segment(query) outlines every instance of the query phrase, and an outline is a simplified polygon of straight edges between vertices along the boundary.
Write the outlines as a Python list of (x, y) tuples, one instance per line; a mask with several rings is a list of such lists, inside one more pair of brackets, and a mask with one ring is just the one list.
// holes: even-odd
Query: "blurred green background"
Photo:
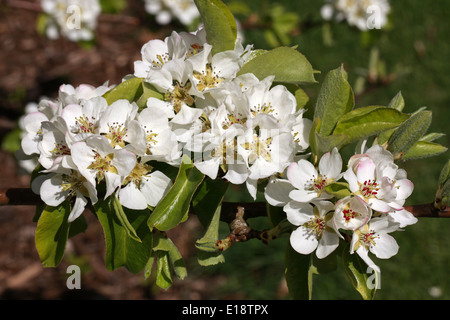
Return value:
[[(444, 0), (422, 1), (391, 1), (390, 25), (382, 29), (363, 32), (344, 23), (324, 23), (320, 15), (321, 1), (301, 1), (297, 0), (273, 1), (250, 0), (245, 2), (253, 15), (258, 15), (260, 21), (266, 19), (263, 24), (255, 23), (244, 31), (246, 43), (253, 43), (255, 48), (269, 49), (277, 44), (296, 45), (320, 73), (317, 77), (319, 86), (305, 88), (313, 103), (321, 82), (328, 71), (343, 64), (348, 73), (349, 82), (357, 92), (357, 106), (376, 105), (386, 105), (400, 90), (407, 104), (403, 112), (410, 113), (425, 105), (433, 114), (433, 121), (429, 131), (447, 134), (436, 142), (449, 146), (450, 66), (448, 60), (450, 56), (450, 2)], [(450, 219), (421, 218), (418, 223), (393, 234), (400, 246), (399, 254), (388, 260), (375, 260), (381, 268), (381, 286), (374, 299), (450, 299)], [(279, 239), (267, 246), (256, 241), (237, 244), (224, 253), (226, 263), (200, 271), (211, 275), (220, 272), (227, 274), (227, 282), (217, 294), (218, 299), (237, 292), (244, 298), (255, 299), (280, 299), (280, 282), (284, 272), (283, 262), (286, 239)], [(437, 180), (441, 169), (448, 159), (448, 151), (440, 156), (400, 164), (408, 171), (408, 176), (415, 184), (415, 189), (407, 204), (421, 204), (433, 202), (437, 187)], [(314, 277), (313, 299), (361, 299), (346, 278), (340, 265), (337, 271)], [(284, 41), (274, 38), (262, 27), (264, 23), (273, 23), (274, 16), (281, 11), (285, 14), (282, 19), (289, 22), (298, 18), (300, 27), (292, 32)], [(224, 1), (234, 11), (237, 18), (241, 16), (248, 20), (249, 10), (236, 1)], [(373, 76), (368, 80), (368, 73)], [(348, 153), (354, 150), (343, 150)]]

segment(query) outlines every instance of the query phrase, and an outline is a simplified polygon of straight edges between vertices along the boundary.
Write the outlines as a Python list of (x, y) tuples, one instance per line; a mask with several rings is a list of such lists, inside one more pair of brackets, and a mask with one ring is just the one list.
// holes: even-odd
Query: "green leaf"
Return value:
[(164, 289), (167, 290), (173, 284), (172, 273), (171, 266), (170, 268), (169, 253), (166, 251), (156, 251), (157, 261), (157, 268), (156, 283), (159, 287)]
[(39, 218), (37, 225), (35, 236), (35, 242), (38, 253), (43, 266), (46, 267), (54, 267), (58, 266), (62, 259), (64, 254), (69, 233), (69, 226), (68, 217), (70, 213), (69, 201), (64, 201), (60, 206), (56, 207), (46, 206)]
[(280, 47), (269, 51), (261, 53), (246, 63), (244, 65), (238, 73), (240, 75), (247, 73), (253, 73), (260, 81), (269, 76), (275, 76), (274, 82), (297, 84), (313, 84), (317, 83), (314, 77), (314, 71), (310, 63), (303, 54), (302, 54), (295, 49), (290, 47)]
[(337, 182), (330, 184), (325, 187), (325, 191), (334, 196), (335, 198), (340, 199), (344, 198), (347, 196), (351, 195), (351, 191), (349, 189), (348, 183), (342, 182)]
[(105, 200), (100, 199), (94, 206), (95, 212), (104, 231), (106, 249), (105, 256), (106, 268), (111, 271), (121, 267), (124, 267), (133, 273), (138, 273), (145, 267), (150, 257), (152, 242), (152, 235), (146, 224), (149, 214), (149, 210), (135, 211), (127, 212), (129, 222), (133, 229), (136, 230), (136, 235), (141, 239), (140, 243), (129, 236), (129, 231), (123, 226), (121, 222), (113, 211), (113, 200), (109, 199)]
[(210, 222), (213, 217), (216, 210), (221, 204), (230, 184), (228, 181), (220, 179), (215, 179), (213, 180), (208, 177), (206, 177), (201, 184), (197, 190), (195, 195), (192, 201), (192, 207), (193, 211), (197, 216), (202, 226), (206, 229)]
[(177, 248), (173, 242), (167, 237), (165, 233), (159, 232), (155, 232), (153, 235), (153, 245), (154, 243), (153, 250), (154, 252), (163, 251), (167, 252), (169, 260), (177, 277), (180, 279), (184, 279), (187, 275), (187, 270), (183, 260), (182, 256)]
[[(369, 276), (368, 267), (364, 261), (360, 258), (357, 253), (351, 254), (349, 248), (349, 244), (343, 249), (342, 260), (343, 264), (345, 273), (353, 286), (360, 294), (364, 300), (369, 300), (373, 299), (376, 291), (376, 285), (369, 287), (368, 285), (371, 280), (369, 277), (373, 277), (373, 275)], [(377, 280), (379, 281), (379, 277)]]
[(172, 187), (156, 207), (148, 219), (148, 225), (150, 229), (156, 228), (161, 231), (166, 231), (176, 226), (187, 216), (192, 198), (196, 190), (203, 180), (204, 179), (204, 175), (185, 157), (180, 166), (178, 174)]
[(324, 258), (323, 259), (319, 259), (316, 255), (312, 255), (312, 263), (311, 267), (313, 270), (313, 274), (319, 275), (324, 274), (326, 274), (334, 271), (338, 268), (337, 262), (338, 250), (334, 250), (334, 251)]
[(208, 43), (212, 45), (212, 53), (215, 54), (220, 52), (234, 49), (237, 35), (237, 29), (236, 22), (234, 17), (226, 5), (220, 0), (194, 0), (195, 3), (200, 13), (208, 39)]
[(142, 82), (142, 94), (136, 102), (136, 103), (140, 109), (145, 108), (147, 105), (147, 100), (152, 97), (157, 99), (162, 100), (164, 99), (164, 95), (156, 90), (152, 85), (146, 82)]
[(411, 115), (409, 119), (403, 122), (393, 133), (389, 139), (388, 144), (388, 150), (392, 152), (395, 159), (399, 159), (405, 154), (422, 138), (428, 129), (431, 123), (432, 115), (431, 111), (427, 111), (423, 110), (415, 113)]
[(299, 88), (295, 92), (295, 96), (297, 104), (297, 109), (304, 109), (305, 107), (308, 103), (310, 99), (309, 98), (305, 91)]
[(428, 158), (429, 157), (436, 156), (443, 153), (447, 151), (447, 148), (437, 143), (422, 141), (418, 141), (415, 145), (406, 152), (402, 157), (403, 160), (408, 160)]
[(405, 101), (400, 91), (390, 102), (388, 106), (401, 112), (404, 109), (405, 105)]
[(409, 118), (409, 116), (391, 108), (379, 106), (368, 106), (355, 109), (342, 116), (337, 123), (335, 128), (332, 134), (344, 134), (348, 137), (346, 143), (352, 143), (362, 139), (364, 139), (390, 129), (397, 127), (402, 123)]
[(445, 134), (443, 133), (430, 133), (428, 134), (427, 134), (420, 139), (420, 141), (432, 142), (440, 138), (445, 136)]
[(298, 300), (310, 300), (312, 296), (312, 277), (313, 275), (311, 265), (311, 254), (305, 255), (300, 254), (293, 249), (288, 241), (285, 258), (285, 276), (289, 292), (291, 299)]
[(443, 185), (448, 179), (449, 181), (450, 175), (450, 160), (447, 161), (447, 162), (441, 170), (439, 177), (438, 183), (439, 185)]
[(107, 101), (108, 105), (110, 105), (114, 102), (120, 99), (125, 99), (131, 102), (135, 101), (139, 97), (142, 95), (142, 83), (143, 79), (134, 77), (124, 81), (104, 94), (103, 96)]
[(206, 231), (202, 238), (197, 240), (195, 245), (198, 250), (197, 259), (200, 265), (205, 266), (214, 265), (225, 261), (221, 251), (218, 250), (215, 246), (219, 238), (219, 232), (221, 209), (221, 204), (229, 185), (227, 181), (218, 179), (214, 180), (206, 179), (199, 188), (192, 202), (193, 206), (193, 211), (198, 217)]
[(327, 136), (323, 136), (318, 133), (320, 129), (321, 125), (321, 118), (316, 118), (313, 123), (309, 137), (309, 141), (311, 149), (313, 156), (313, 160), (315, 164), (317, 164), (322, 155), (326, 153), (331, 151), (335, 147), (339, 149), (345, 144), (348, 139), (347, 135), (341, 134), (335, 134)]
[(319, 92), (315, 108), (314, 119), (321, 118), (321, 125), (318, 133), (323, 136), (327, 136), (332, 133), (338, 120), (345, 114), (353, 109), (354, 105), (354, 95), (351, 87), (347, 80), (347, 74), (342, 66), (330, 71), (326, 76)]
[(119, 200), (115, 195), (114, 196), (113, 194), (112, 199), (113, 208), (116, 214), (116, 216), (122, 226), (126, 231), (128, 236), (133, 239), (139, 242), (142, 242), (140, 238), (138, 236), (135, 230), (129, 221)]

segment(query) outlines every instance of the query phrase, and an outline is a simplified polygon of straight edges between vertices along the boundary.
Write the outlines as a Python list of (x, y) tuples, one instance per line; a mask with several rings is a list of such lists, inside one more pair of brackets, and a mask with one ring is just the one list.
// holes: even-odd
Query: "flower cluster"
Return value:
[(214, 180), (219, 175), (234, 184), (246, 184), (251, 195), (255, 198), (258, 180), (284, 171), (293, 160), (295, 155), (308, 147), (308, 136), (312, 122), (302, 117), (303, 111), (297, 109), (296, 98), (282, 85), (273, 86), (273, 76), (260, 81), (252, 74), (236, 75), (244, 63), (252, 57), (252, 46), (244, 48), (238, 40), (233, 50), (212, 54), (212, 47), (206, 41), (206, 32), (201, 29), (194, 33), (174, 32), (163, 40), (151, 40), (142, 47), (142, 60), (136, 61), (134, 74), (123, 79), (139, 78), (160, 97), (149, 97), (145, 105), (140, 107), (134, 102), (120, 99), (108, 105), (105, 94), (113, 88), (106, 84), (99, 87), (62, 85), (57, 100), (42, 99), (34, 110), (26, 115), (21, 122), (25, 132), (21, 143), (23, 153), (38, 160), (43, 169), (32, 186), (46, 204), (56, 206), (68, 199), (76, 199), (70, 217), (71, 222), (82, 213), (89, 199), (95, 205), (100, 194), (105, 197), (116, 196), (124, 207), (138, 210), (156, 206), (171, 184), (170, 179), (150, 165), (151, 160), (178, 166), (183, 153), (189, 155), (197, 169)]
[[(369, 252), (382, 259), (390, 258), (398, 252), (398, 246), (394, 238), (388, 234), (417, 222), (417, 218), (403, 208), (405, 201), (413, 191), (413, 184), (406, 176), (406, 172), (395, 164), (391, 153), (377, 144), (362, 153), (353, 155), (348, 162), (346, 171), (342, 172), (343, 161), (337, 149), (323, 155), (317, 168), (305, 158), (290, 164), (286, 172), (287, 179), (272, 179), (265, 191), (267, 201), (276, 206), (283, 206), (289, 221), (298, 228), (290, 235), (291, 246), (299, 253), (308, 254), (316, 250), (316, 256), (321, 259), (326, 257), (338, 247), (340, 238), (351, 237), (350, 252), (355, 252), (374, 270), (379, 271), (379, 267), (369, 258)], [(347, 185), (348, 194), (337, 199), (333, 193), (332, 184)], [(338, 182), (342, 178), (346, 182)]]
[(379, 29), (386, 25), (388, 19), (387, 17), (390, 11), (390, 6), (388, 0), (328, 0), (328, 3), (321, 7), (321, 15), (325, 20), (346, 21), (350, 26), (354, 26), (362, 31), (366, 31), (373, 28)]
[(97, 25), (97, 19), (101, 12), (101, 7), (98, 0), (42, 0), (41, 4), (43, 11), (46, 15), (48, 20), (46, 24), (45, 32), (47, 37), (51, 39), (56, 39), (61, 36), (75, 42), (78, 41), (91, 41), (94, 37), (94, 31)]
[(156, 22), (161, 25), (166, 25), (170, 23), (175, 19), (184, 25), (188, 26), (192, 24), (192, 23), (201, 16), (193, 0), (145, 0), (145, 7), (146, 11), (150, 14), (155, 15)]

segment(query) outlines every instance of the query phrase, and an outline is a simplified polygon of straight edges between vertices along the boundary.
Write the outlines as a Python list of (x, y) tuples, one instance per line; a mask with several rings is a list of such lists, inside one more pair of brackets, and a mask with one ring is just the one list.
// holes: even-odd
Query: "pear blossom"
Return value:
[(328, 0), (326, 4), (323, 5), (320, 11), (321, 15), (324, 20), (335, 20), (339, 22), (346, 20), (349, 25), (357, 27), (360, 31), (366, 31), (374, 28), (379, 29), (385, 26), (388, 21), (388, 15), (390, 12), (391, 8), (388, 0)]
[(180, 22), (184, 25), (191, 25), (195, 19), (199, 18), (200, 14), (193, 0), (145, 0), (145, 8), (148, 13), (154, 15), (156, 20), (158, 24), (165, 25), (170, 23), (174, 18)]
[(23, 151), (26, 155), (39, 154), (38, 144), (42, 139), (42, 122), (49, 121), (47, 117), (44, 113), (40, 112), (31, 112), (25, 116), (22, 120), (22, 125), (25, 133), (22, 138), (21, 143), (21, 147)]
[(367, 224), (372, 216), (372, 212), (371, 208), (367, 205), (365, 201), (358, 197), (352, 196), (348, 196), (344, 198), (337, 201), (335, 207), (335, 213), (333, 217), (333, 222), (336, 230), (340, 229), (347, 230), (356, 230)]
[(72, 158), (80, 173), (85, 177), (87, 181), (93, 185), (97, 185), (97, 183), (105, 180), (106, 184), (106, 190), (105, 199), (111, 195), (117, 188), (121, 186), (124, 180), (130, 173), (136, 165), (136, 158), (135, 154), (125, 149), (114, 149), (106, 137), (94, 135), (88, 138), (84, 141), (77, 142), (72, 145)]
[(188, 58), (186, 62), (191, 65), (192, 71), (189, 75), (189, 78), (192, 85), (189, 91), (190, 94), (204, 99), (204, 94), (220, 86), (224, 80), (230, 80), (236, 76), (243, 63), (243, 58), (241, 57), (240, 46), (236, 46), (236, 50), (227, 50), (213, 55), (211, 51), (213, 47), (209, 44), (205, 43), (202, 51), (195, 55)]
[(173, 59), (185, 59), (188, 54), (190, 47), (185, 42), (185, 38), (179, 33), (173, 31), (171, 35), (167, 37), (163, 40), (159, 39), (152, 39), (142, 46), (141, 51), (142, 60), (134, 61), (134, 76), (146, 79), (151, 71), (161, 69), (164, 65), (164, 64)]
[(107, 81), (104, 84), (97, 87), (87, 84), (80, 84), (79, 86), (75, 87), (69, 84), (64, 84), (59, 87), (58, 94), (58, 100), (62, 105), (63, 107), (72, 104), (81, 104), (84, 100), (88, 100), (99, 97), (103, 96), (105, 93), (113, 88), (113, 86), (109, 86)]
[(61, 167), (58, 171), (48, 174), (42, 183), (40, 189), (40, 197), (48, 206), (58, 206), (64, 201), (75, 198), (75, 200), (68, 218), (68, 222), (72, 222), (80, 216), (84, 210), (88, 202), (89, 198), (92, 204), (94, 204), (98, 201), (97, 192), (94, 185), (87, 181), (77, 170), (65, 169)]
[(248, 167), (248, 177), (246, 181), (247, 187), (252, 197), (256, 198), (256, 185), (259, 179), (267, 178), (286, 169), (293, 158), (294, 148), (294, 143), (291, 133), (279, 126), (276, 120), (273, 116), (266, 114), (260, 114), (246, 122), (246, 128), (243, 134), (237, 138), (237, 149)]
[(325, 153), (321, 158), (319, 162), (318, 170), (307, 160), (301, 158), (298, 162), (294, 162), (290, 164), (287, 170), (287, 177), (296, 190), (292, 190), (289, 195), (294, 200), (300, 202), (309, 202), (316, 199), (328, 199), (333, 197), (325, 191), (325, 187), (341, 178), (342, 159), (337, 149), (335, 147), (331, 152)]
[(123, 206), (135, 210), (142, 210), (148, 208), (148, 206), (155, 207), (166, 193), (173, 183), (166, 175), (159, 171), (154, 170), (151, 166), (141, 161), (136, 163), (134, 168), (124, 180), (117, 194), (118, 199)]
[(290, 234), (290, 244), (294, 250), (302, 254), (309, 254), (316, 250), (316, 255), (320, 260), (326, 257), (338, 247), (339, 243), (339, 237), (330, 224), (332, 217), (332, 211), (334, 207), (333, 203), (328, 201), (322, 201), (316, 202), (314, 207), (310, 204), (291, 201), (283, 208), (286, 213), (288, 221), (295, 226), (299, 226)]
[(71, 41), (88, 41), (93, 39), (98, 17), (101, 12), (101, 7), (98, 0), (42, 0), (41, 6), (44, 12), (48, 17), (49, 21), (46, 27), (46, 35), (51, 39), (57, 39), (60, 35)]
[(147, 107), (140, 112), (137, 116), (137, 122), (139, 123), (141, 130), (136, 136), (137, 141), (133, 142), (136, 147), (136, 153), (144, 158), (148, 160), (157, 160), (172, 163), (179, 159), (181, 155), (180, 147), (175, 134), (171, 129), (169, 125), (169, 120), (165, 112), (158, 108), (152, 107)]
[(387, 213), (392, 209), (401, 210), (406, 199), (412, 193), (414, 185), (406, 178), (406, 174), (404, 170), (400, 169), (394, 164), (392, 155), (378, 144), (368, 149), (365, 154), (358, 154), (351, 157), (349, 161), (349, 167), (342, 177), (349, 183), (350, 191), (363, 199), (370, 205), (372, 209), (383, 213)]
[(63, 122), (57, 122), (59, 121), (51, 122), (47, 121), (42, 123), (42, 132), (43, 130), (42, 138), (38, 145), (39, 153), (39, 162), (44, 168), (49, 169), (58, 163), (61, 162), (63, 157), (70, 156), (71, 152), (70, 147), (70, 141), (68, 144), (66, 137), (67, 128)]
[(135, 103), (131, 103), (127, 100), (123, 99), (119, 99), (106, 108), (100, 116), (98, 123), (98, 132), (108, 138), (112, 147), (117, 149), (120, 148), (126, 148), (126, 143), (131, 143), (132, 147), (134, 143), (140, 143), (134, 140), (138, 139), (140, 127), (139, 121), (135, 120), (138, 111), (138, 107)]
[(164, 100), (152, 98), (152, 104), (157, 107), (160, 107), (167, 112), (169, 118), (173, 118), (180, 111), (183, 106), (193, 106), (194, 102), (194, 98), (190, 94), (191, 84), (189, 80), (189, 75), (191, 72), (191, 66), (181, 59), (175, 59), (167, 62), (162, 68), (149, 73), (145, 81), (151, 84), (160, 92), (164, 94)]
[(377, 258), (384, 259), (390, 258), (398, 253), (399, 247), (395, 239), (389, 234), (399, 229), (399, 224), (386, 217), (378, 217), (370, 220), (369, 223), (354, 231), (350, 246), (350, 253), (352, 254), (355, 252), (365, 261), (367, 265), (378, 272), (380, 272), (379, 268), (372, 260), (369, 256), (369, 252), (374, 254)]
[(222, 133), (218, 130), (209, 130), (195, 136), (190, 143), (186, 145), (187, 149), (191, 151), (201, 153), (201, 158), (193, 162), (198, 170), (208, 176), (212, 179), (216, 179), (219, 172), (222, 168), (225, 174), (223, 178), (234, 184), (240, 184), (246, 181), (248, 177), (248, 168), (242, 157), (238, 152), (237, 144), (238, 138), (242, 133), (242, 128), (233, 126)]

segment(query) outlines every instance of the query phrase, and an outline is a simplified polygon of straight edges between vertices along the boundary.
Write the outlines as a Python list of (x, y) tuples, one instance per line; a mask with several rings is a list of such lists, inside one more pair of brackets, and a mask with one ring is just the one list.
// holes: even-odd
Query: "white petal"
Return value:
[(322, 259), (326, 257), (336, 249), (339, 245), (339, 237), (336, 233), (332, 232), (325, 231), (322, 235), (321, 240), (320, 238), (319, 243), (316, 252), (316, 256), (320, 259)]
[(161, 172), (155, 171), (150, 174), (150, 177), (145, 179), (140, 188), (145, 197), (147, 202), (149, 206), (155, 207), (168, 191), (172, 185), (172, 181), (165, 175)]
[(287, 204), (291, 199), (289, 198), (289, 194), (294, 188), (291, 183), (287, 180), (283, 179), (271, 179), (267, 185), (265, 189), (265, 198), (270, 205), (277, 206), (283, 206)]
[(289, 201), (282, 209), (286, 212), (288, 221), (292, 224), (298, 226), (302, 225), (310, 220), (314, 215), (313, 208), (310, 204), (306, 203), (302, 203), (294, 201)]
[(76, 195), (76, 199), (68, 218), (68, 223), (72, 222), (78, 218), (83, 212), (88, 202), (87, 200), (81, 193), (77, 192)]
[(397, 211), (392, 211), (388, 214), (394, 221), (400, 224), (400, 228), (403, 228), (409, 225), (411, 225), (417, 223), (418, 219), (410, 212), (404, 209), (403, 210)]
[(349, 169), (344, 172), (343, 177), (349, 184), (349, 187), (350, 191), (355, 192), (359, 190), (359, 187), (357, 178), (354, 172), (350, 167)]
[(298, 252), (302, 254), (309, 254), (315, 250), (318, 245), (318, 241), (317, 237), (311, 234), (309, 229), (302, 226), (300, 226), (290, 234), (290, 243), (293, 249)]
[(404, 200), (408, 198), (412, 193), (414, 188), (414, 185), (410, 180), (406, 179), (400, 179), (402, 180), (397, 180), (394, 185), (394, 187), (397, 191), (397, 195), (396, 200)]
[(118, 175), (114, 173), (110, 172), (105, 172), (104, 177), (105, 175), (106, 191), (104, 199), (106, 199), (115, 192), (116, 189), (121, 186), (122, 182), (122, 178)]
[(257, 190), (257, 186), (258, 180), (255, 180), (248, 178), (246, 182), (247, 189), (249, 192), (251, 197), (255, 200), (256, 200)]
[(218, 172), (221, 159), (216, 157), (217, 158), (213, 158), (200, 162), (198, 162), (194, 163), (195, 166), (199, 171), (208, 176), (212, 179), (216, 179)]
[(375, 171), (376, 167), (372, 160), (366, 157), (362, 158), (361, 158), (356, 167), (356, 175), (359, 182), (369, 181), (370, 180), (373, 182), (375, 179)]
[(377, 211), (383, 213), (388, 213), (391, 209), (391, 207), (385, 201), (374, 198), (370, 198), (368, 202), (371, 208), (375, 211)]
[(64, 191), (62, 185), (62, 180), (61, 175), (56, 175), (46, 180), (42, 184), (40, 190), (40, 194), (41, 198), (47, 205), (52, 206), (57, 206), (63, 202), (68, 197), (69, 191)]
[(377, 272), (380, 272), (380, 268), (371, 260), (368, 254), (369, 254), (369, 251), (363, 247), (361, 245), (356, 251), (356, 252), (368, 266)]
[(202, 109), (193, 108), (189, 107), (188, 106), (183, 104), (180, 110), (171, 121), (173, 123), (182, 125), (189, 124), (193, 123), (196, 120), (202, 115), (203, 111)]
[(379, 238), (375, 239), (375, 245), (371, 247), (370, 251), (374, 253), (377, 257), (383, 259), (387, 259), (397, 254), (399, 249), (399, 247), (396, 241), (393, 237), (388, 234), (379, 234)]
[(319, 162), (319, 170), (321, 174), (326, 176), (329, 179), (336, 179), (340, 176), (342, 168), (342, 159), (336, 147), (330, 152), (324, 154)]
[(119, 190), (118, 197), (120, 202), (124, 207), (135, 210), (143, 210), (147, 208), (147, 203), (146, 199), (139, 189), (136, 186), (135, 182), (130, 182), (129, 184)]
[(297, 163), (291, 163), (287, 170), (287, 176), (292, 185), (298, 189), (304, 189), (305, 184), (316, 175), (316, 178), (318, 174), (317, 171), (311, 163), (306, 160), (302, 159)]
[(227, 172), (224, 177), (224, 179), (226, 179), (232, 183), (233, 184), (241, 184), (245, 182), (247, 180), (248, 176), (248, 168), (246, 164), (243, 164), (237, 163), (235, 164), (228, 164)]
[(119, 149), (114, 151), (114, 158), (111, 162), (111, 165), (115, 167), (117, 171), (120, 176), (125, 177), (129, 175), (136, 165), (136, 155), (132, 152), (125, 149)]
[(313, 191), (300, 190), (294, 189), (289, 194), (289, 198), (298, 202), (302, 202), (306, 203), (318, 198), (318, 196), (317, 192)]

